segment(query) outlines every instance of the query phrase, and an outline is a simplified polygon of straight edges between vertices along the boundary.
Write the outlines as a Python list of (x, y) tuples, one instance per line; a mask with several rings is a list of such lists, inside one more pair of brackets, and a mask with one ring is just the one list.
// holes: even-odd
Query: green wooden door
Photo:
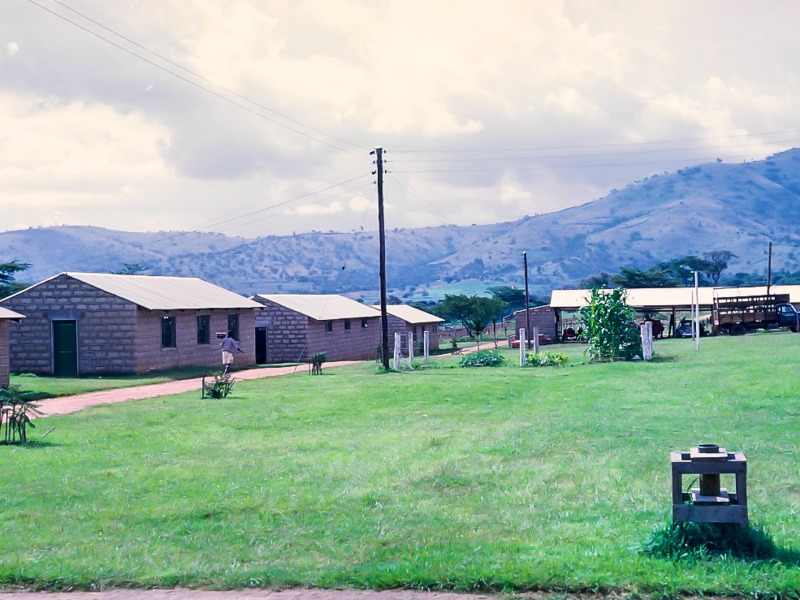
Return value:
[(53, 330), (54, 375), (68, 377), (78, 375), (77, 348), (77, 332), (76, 321), (52, 321)]

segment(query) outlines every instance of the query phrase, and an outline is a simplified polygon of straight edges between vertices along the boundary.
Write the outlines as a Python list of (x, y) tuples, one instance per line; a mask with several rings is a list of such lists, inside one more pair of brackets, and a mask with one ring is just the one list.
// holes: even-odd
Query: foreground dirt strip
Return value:
[[(90, 406), (159, 397), (193, 391), (202, 389), (202, 378), (184, 380), (126, 388), (120, 388), (69, 396), (48, 399), (40, 402), (40, 410), (45, 416), (69, 414)], [(297, 366), (253, 369), (233, 372), (233, 376), (236, 381), (258, 379), (295, 373), (308, 373), (308, 365), (302, 364)], [(356, 364), (360, 361), (338, 361), (324, 364), (325, 369)]]

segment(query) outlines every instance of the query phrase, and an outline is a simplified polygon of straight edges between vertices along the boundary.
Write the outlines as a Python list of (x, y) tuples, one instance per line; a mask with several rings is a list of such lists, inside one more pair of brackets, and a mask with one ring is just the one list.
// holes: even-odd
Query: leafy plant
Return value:
[(225, 371), (220, 371), (220, 372), (212, 376), (213, 381), (210, 383), (206, 383), (205, 377), (203, 383), (203, 395), (212, 398), (220, 399), (221, 398), (225, 398), (229, 395), (233, 388), (235, 380), (229, 372)]
[[(0, 389), (0, 434), (3, 438), (3, 443), (8, 444), (18, 443), (27, 444), (27, 427), (36, 428), (31, 419), (35, 416), (42, 416), (42, 412), (38, 410), (39, 405), (34, 402), (36, 396), (34, 392), (24, 391), (17, 385), (13, 385), (7, 388)], [(5, 431), (3, 436), (3, 426)]]
[(459, 364), (462, 367), (494, 367), (502, 365), (505, 361), (502, 355), (498, 352), (494, 350), (478, 350), (462, 357)]
[(525, 356), (527, 365), (538, 367), (543, 366), (563, 366), (568, 361), (568, 357), (564, 353), (545, 351), (536, 353), (532, 352), (527, 352)]
[(605, 290), (597, 287), (592, 289), (589, 305), (578, 311), (584, 327), (584, 334), (589, 344), (587, 351), (591, 361), (629, 360), (642, 355), (642, 345), (635, 319), (635, 312), (626, 302), (626, 290), (622, 287), (611, 290)]

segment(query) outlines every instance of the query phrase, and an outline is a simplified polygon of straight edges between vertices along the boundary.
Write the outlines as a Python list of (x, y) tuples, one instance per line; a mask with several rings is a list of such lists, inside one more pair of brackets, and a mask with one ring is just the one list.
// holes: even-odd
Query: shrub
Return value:
[(210, 383), (206, 383), (205, 377), (203, 383), (203, 396), (213, 398), (226, 398), (232, 390), (235, 380), (229, 372), (225, 371), (222, 371), (213, 375), (213, 381)]
[(488, 367), (501, 366), (504, 362), (504, 358), (496, 350), (479, 350), (463, 356), (459, 363), (461, 367)]
[[(43, 415), (38, 409), (39, 405), (33, 402), (36, 396), (35, 392), (22, 391), (19, 385), (13, 385), (8, 388), (0, 389), (0, 433), (3, 443), (8, 444), (27, 444), (27, 427), (36, 428), (30, 419), (34, 416), (39, 416)], [(3, 426), (6, 427), (3, 435)]]
[(568, 357), (564, 353), (546, 351), (537, 353), (531, 352), (526, 352), (526, 365), (539, 367), (540, 366), (563, 366), (568, 361)]

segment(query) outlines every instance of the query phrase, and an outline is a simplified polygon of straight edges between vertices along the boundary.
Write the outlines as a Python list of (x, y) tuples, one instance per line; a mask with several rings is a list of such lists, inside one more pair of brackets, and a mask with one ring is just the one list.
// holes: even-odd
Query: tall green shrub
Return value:
[(629, 360), (637, 356), (642, 357), (642, 346), (638, 328), (635, 322), (635, 311), (626, 304), (626, 289), (619, 287), (609, 291), (596, 287), (591, 290), (590, 304), (579, 311), (588, 345), (587, 352), (591, 361)]

